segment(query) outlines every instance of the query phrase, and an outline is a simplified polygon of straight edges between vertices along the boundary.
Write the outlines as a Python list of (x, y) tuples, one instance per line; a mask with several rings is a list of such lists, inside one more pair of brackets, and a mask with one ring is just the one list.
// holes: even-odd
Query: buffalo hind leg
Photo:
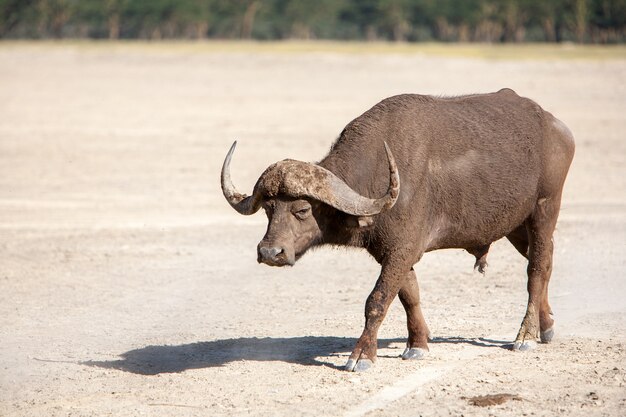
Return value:
[[(552, 311), (548, 299), (548, 286), (546, 283), (542, 296), (542, 300), (540, 306), (540, 338), (542, 342), (547, 343), (551, 341), (554, 335), (553, 326)], [(506, 236), (506, 237), (523, 256), (528, 259), (529, 255), (528, 250), (529, 245), (528, 234), (525, 223), (523, 224)]]
[(554, 200), (544, 198), (539, 200), (533, 213), (526, 222), (526, 226), (528, 241), (528, 282), (527, 286), (529, 295), (527, 311), (514, 344), (514, 350), (528, 350), (534, 348), (537, 341), (540, 337), (542, 342), (549, 342), (553, 336), (553, 320), (551, 316), (551, 311), (548, 301), (548, 286), (552, 270), (553, 244), (552, 238), (558, 214), (559, 204), (559, 199)]
[(393, 262), (385, 262), (380, 275), (373, 290), (368, 297), (365, 307), (365, 327), (350, 356), (345, 367), (346, 371), (364, 371), (371, 367), (376, 360), (377, 348), (377, 336), (379, 328), (388, 310), (389, 306), (404, 285), (407, 278), (407, 272), (412, 266), (402, 267)]
[(404, 285), (399, 292), (399, 298), (406, 312), (408, 333), (407, 347), (402, 355), (402, 359), (420, 359), (424, 357), (429, 350), (427, 342), (429, 337), (429, 330), (425, 321), (421, 310), (419, 288), (415, 272), (412, 267)]

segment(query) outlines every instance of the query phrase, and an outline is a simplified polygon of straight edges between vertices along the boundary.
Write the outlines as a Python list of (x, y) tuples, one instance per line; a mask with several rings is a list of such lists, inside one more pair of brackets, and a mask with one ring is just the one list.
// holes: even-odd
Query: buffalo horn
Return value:
[(299, 161), (289, 160), (280, 161), (268, 168), (261, 176), (256, 185), (252, 196), (247, 196), (238, 192), (231, 181), (229, 169), (230, 161), (236, 145), (235, 141), (227, 155), (222, 169), (221, 180), (223, 194), (232, 207), (240, 213), (247, 215), (255, 213), (260, 208), (263, 195), (270, 197), (276, 196), (281, 193), (294, 198), (309, 197), (325, 203), (345, 213), (357, 216), (371, 216), (391, 208), (398, 198), (400, 182), (396, 163), (388, 145), (384, 143), (388, 161), (390, 177), (387, 192), (382, 198), (372, 199), (360, 195), (332, 172), (318, 165)]
[(333, 174), (330, 178), (331, 201), (324, 201), (328, 204), (343, 212), (357, 216), (371, 216), (391, 208), (395, 203), (399, 194), (400, 179), (394, 157), (386, 142), (384, 143), (388, 161), (390, 177), (387, 192), (383, 197), (376, 199), (371, 199), (363, 196), (356, 192), (343, 181)]
[(236, 140), (232, 145), (224, 161), (221, 173), (221, 185), (224, 197), (235, 210), (241, 214), (246, 215), (251, 215), (258, 211), (261, 206), (261, 197), (257, 191), (251, 196), (239, 193), (232, 182), (230, 175), (230, 164), (237, 142)]

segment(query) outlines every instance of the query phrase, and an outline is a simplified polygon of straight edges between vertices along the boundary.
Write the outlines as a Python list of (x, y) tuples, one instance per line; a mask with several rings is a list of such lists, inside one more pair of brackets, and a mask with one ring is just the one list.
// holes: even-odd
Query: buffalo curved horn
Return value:
[(221, 181), (223, 193), (226, 199), (235, 210), (244, 215), (252, 214), (259, 210), (263, 196), (275, 196), (281, 193), (293, 197), (309, 197), (325, 203), (343, 212), (356, 216), (370, 216), (378, 214), (393, 207), (399, 195), (400, 180), (394, 157), (386, 142), (384, 143), (388, 161), (390, 177), (387, 192), (384, 196), (377, 199), (373, 199), (360, 195), (332, 172), (318, 165), (299, 161), (289, 160), (280, 161), (269, 167), (261, 176), (257, 182), (252, 196), (247, 196), (238, 192), (231, 181), (229, 169), (230, 161), (236, 145), (235, 141), (227, 154), (222, 168)]
[[(399, 195), (400, 179), (396, 163), (392, 153), (386, 142), (384, 144), (388, 161), (390, 178), (387, 192), (383, 197), (376, 199), (370, 199), (359, 194), (333, 173), (321, 167), (315, 166), (319, 169), (326, 171), (328, 174), (329, 195), (325, 196), (321, 195), (309, 195), (318, 199), (345, 213), (357, 216), (370, 216), (378, 214), (393, 207)], [(315, 192), (311, 194), (319, 194)]]
[(261, 206), (261, 197), (257, 191), (251, 196), (239, 193), (232, 182), (230, 175), (230, 162), (238, 141), (234, 141), (223, 163), (221, 174), (221, 186), (224, 196), (230, 205), (239, 213), (245, 215), (251, 215), (258, 211)]

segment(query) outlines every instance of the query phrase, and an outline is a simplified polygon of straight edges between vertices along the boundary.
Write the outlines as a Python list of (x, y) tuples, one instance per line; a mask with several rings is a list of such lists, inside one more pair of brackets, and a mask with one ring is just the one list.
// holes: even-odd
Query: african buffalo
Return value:
[(565, 125), (530, 99), (521, 97), (509, 88), (493, 93), (444, 98), (410, 94), (399, 95), (385, 99), (347, 125), (325, 158), (317, 164), (291, 160), (280, 161), (268, 167), (258, 180), (250, 197), (239, 193), (231, 183), (229, 167), (236, 143), (231, 148), (225, 159), (221, 175), (222, 194), (240, 214), (251, 215), (263, 207), (269, 222), (266, 234), (258, 246), (258, 261), (273, 266), (291, 265), (311, 247), (327, 244), (365, 248), (383, 268), (365, 306), (365, 327), (346, 365), (346, 371), (360, 371), (369, 368), (376, 359), (378, 330), (393, 299), (398, 295), (407, 315), (408, 339), (402, 359), (418, 359), (427, 354), (429, 331), (421, 312), (418, 285), (413, 268), (425, 252), (446, 248), (463, 248), (476, 257), (476, 267), (483, 271), (490, 244), (505, 236), (528, 261), (528, 301), (527, 310), (514, 344), (516, 351), (536, 347), (536, 341), (549, 342), (553, 336), (553, 321), (548, 300), (548, 285), (552, 268), (553, 243), (552, 238), (559, 211), (563, 186), (575, 149), (573, 136)]

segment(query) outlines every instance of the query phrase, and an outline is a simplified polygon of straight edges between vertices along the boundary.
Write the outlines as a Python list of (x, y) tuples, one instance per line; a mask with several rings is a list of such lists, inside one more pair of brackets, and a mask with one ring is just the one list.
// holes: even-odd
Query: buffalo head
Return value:
[(289, 159), (278, 162), (268, 167), (258, 180), (251, 196), (239, 193), (232, 183), (229, 170), (230, 162), (236, 146), (236, 141), (230, 149), (223, 164), (221, 176), (222, 191), (226, 199), (235, 210), (244, 215), (251, 215), (263, 207), (268, 217), (268, 226), (266, 234), (257, 247), (258, 261), (273, 266), (293, 265), (298, 258), (305, 253), (307, 249), (323, 241), (323, 232), (329, 211), (324, 209), (329, 206), (346, 214), (359, 217), (370, 217), (390, 208), (396, 203), (399, 192), (399, 177), (395, 161), (389, 147), (385, 145), (389, 165), (390, 179), (386, 195), (377, 199), (370, 199), (357, 193), (332, 172), (318, 165)]

